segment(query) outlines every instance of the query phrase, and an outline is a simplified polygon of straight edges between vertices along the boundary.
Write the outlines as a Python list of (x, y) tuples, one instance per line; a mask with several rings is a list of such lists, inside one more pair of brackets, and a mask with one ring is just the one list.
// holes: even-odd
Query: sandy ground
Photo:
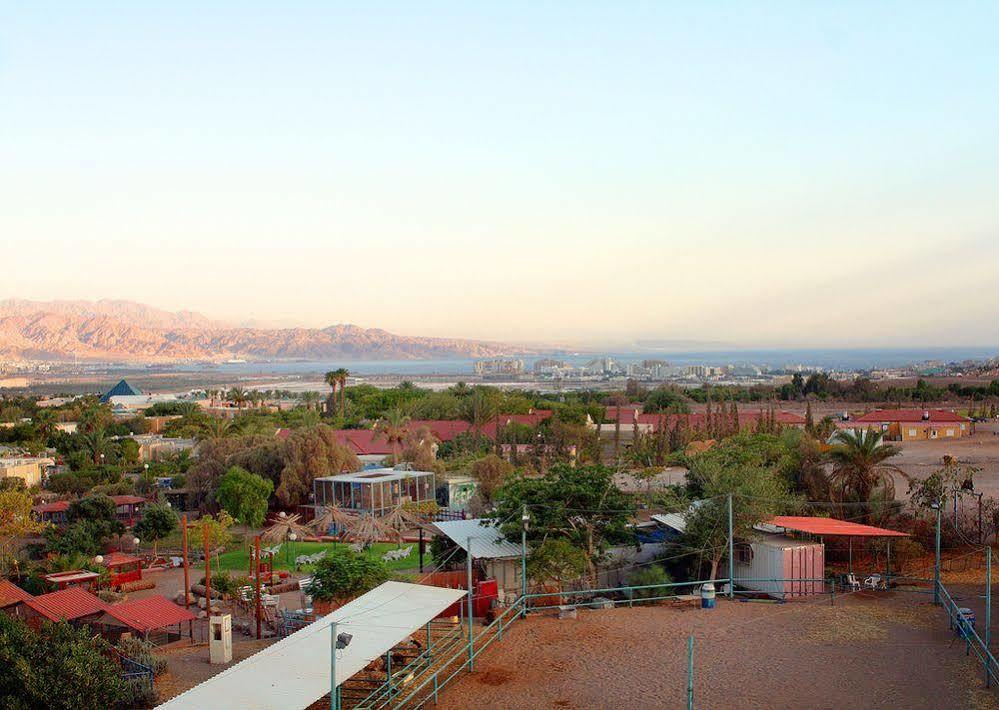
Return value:
[[(974, 475), (975, 491), (985, 493), (986, 497), (999, 497), (999, 423), (989, 422), (976, 424), (976, 432), (973, 436), (949, 441), (917, 441), (896, 443), (902, 449), (901, 454), (890, 461), (910, 476), (921, 479), (925, 478), (941, 467), (943, 455), (955, 456), (960, 464), (972, 466), (980, 470)], [(904, 498), (908, 484), (904, 477), (898, 476), (896, 484), (897, 497)], [(977, 508), (977, 498), (966, 494), (961, 504)]]
[(686, 641), (689, 633), (695, 636), (695, 704), (699, 707), (742, 708), (999, 708), (999, 691), (985, 691), (978, 668), (948, 631), (943, 613), (931, 605), (929, 596), (897, 592), (890, 595), (855, 595), (830, 606), (827, 600), (780, 605), (720, 601), (715, 611), (655, 607), (580, 612), (575, 621), (538, 616), (513, 626), (503, 640), (486, 650), (472, 675), (462, 676), (442, 693), (442, 708), (585, 708), (682, 708), (686, 701)]

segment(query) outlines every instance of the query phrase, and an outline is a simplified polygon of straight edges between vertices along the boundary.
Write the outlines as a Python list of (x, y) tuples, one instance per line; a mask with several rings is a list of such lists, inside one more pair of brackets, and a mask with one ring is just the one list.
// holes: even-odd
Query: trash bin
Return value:
[(715, 608), (716, 598), (715, 586), (711, 581), (701, 586), (701, 607), (705, 609)]
[(970, 630), (974, 628), (976, 621), (976, 616), (973, 610), (969, 608), (958, 608), (958, 618), (955, 630), (956, 634), (962, 638), (967, 638), (970, 634)]

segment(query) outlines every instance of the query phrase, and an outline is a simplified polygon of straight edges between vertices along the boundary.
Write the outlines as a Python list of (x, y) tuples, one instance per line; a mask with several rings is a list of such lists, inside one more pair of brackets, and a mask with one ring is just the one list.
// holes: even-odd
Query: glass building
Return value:
[(361, 514), (383, 515), (402, 503), (413, 502), (418, 503), (435, 500), (435, 476), (433, 472), (410, 471), (383, 468), (333, 476), (316, 478), (314, 482), (315, 505), (320, 506), (335, 506)]

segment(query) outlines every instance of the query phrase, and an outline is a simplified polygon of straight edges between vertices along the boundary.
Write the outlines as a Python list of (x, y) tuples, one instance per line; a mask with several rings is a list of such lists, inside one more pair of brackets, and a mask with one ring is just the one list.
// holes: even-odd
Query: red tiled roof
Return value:
[[(684, 418), (686, 426), (694, 429), (704, 426), (706, 414), (701, 412), (680, 415), (674, 414), (642, 413), (634, 409), (622, 408), (618, 415), (618, 419), (623, 426), (631, 426), (636, 422), (641, 425), (651, 425), (658, 428), (662, 422), (670, 429), (675, 424), (678, 418)], [(797, 413), (783, 410), (775, 410), (774, 414), (776, 421), (784, 425), (795, 426), (803, 426), (806, 422), (805, 417)], [(739, 422), (741, 427), (754, 426), (761, 416), (766, 416), (768, 412), (761, 410), (739, 410)], [(607, 407), (605, 417), (613, 422), (615, 408)]]
[(46, 513), (63, 512), (67, 510), (70, 504), (69, 501), (62, 500), (43, 504), (34, 507), (33, 510), (38, 513)]
[(116, 506), (131, 504), (145, 503), (146, 499), (140, 496), (128, 495), (115, 495), (111, 497)]
[[(969, 419), (950, 410), (938, 409), (879, 409), (855, 418), (853, 421), (860, 423), (878, 423), (885, 422), (916, 423), (925, 421), (929, 423), (948, 423), (969, 422)], [(924, 420), (924, 412), (929, 418)]]
[(340, 443), (348, 447), (357, 455), (386, 455), (392, 453), (392, 449), (384, 436), (370, 429), (344, 429), (333, 431)]
[(78, 587), (69, 587), (65, 589), (31, 598), (25, 601), (25, 605), (52, 621), (57, 621), (61, 619), (72, 620), (108, 610), (109, 606), (94, 595)]
[(109, 569), (138, 562), (141, 562), (140, 558), (124, 553), (116, 551), (113, 551), (103, 555), (103, 565)]
[(4, 608), (10, 606), (20, 603), (32, 598), (32, 595), (7, 580), (0, 579), (0, 608)]
[(108, 615), (121, 622), (136, 631), (143, 633), (197, 619), (191, 612), (160, 595), (123, 602), (109, 606), (105, 610)]
[(818, 535), (860, 537), (908, 537), (908, 534), (892, 530), (829, 518), (813, 517), (778, 516), (768, 521), (770, 525)]

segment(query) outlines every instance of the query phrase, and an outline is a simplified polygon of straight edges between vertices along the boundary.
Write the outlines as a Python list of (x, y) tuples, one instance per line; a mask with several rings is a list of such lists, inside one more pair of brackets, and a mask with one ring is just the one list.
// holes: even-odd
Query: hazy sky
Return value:
[(716, 341), (750, 346), (999, 344), (999, 3), (501, 2), (13, 2), (0, 0), (0, 298), (123, 298), (230, 319), (317, 325), (348, 322), (405, 333), (590, 344), (649, 339)]

